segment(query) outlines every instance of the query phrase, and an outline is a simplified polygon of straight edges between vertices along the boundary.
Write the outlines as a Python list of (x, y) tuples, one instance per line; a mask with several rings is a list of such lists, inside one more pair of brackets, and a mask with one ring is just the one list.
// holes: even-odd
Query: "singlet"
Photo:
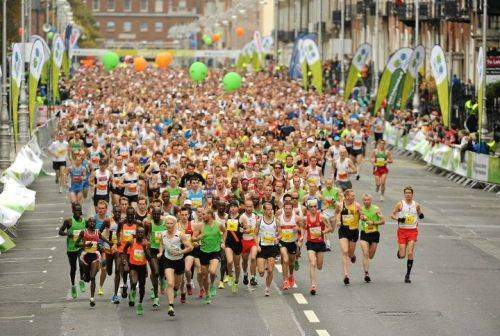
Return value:
[(122, 158), (126, 159), (129, 157), (130, 153), (130, 147), (128, 144), (124, 145), (121, 142), (118, 146), (118, 154), (123, 157)]
[(344, 201), (343, 206), (341, 212), (341, 225), (344, 226), (348, 227), (350, 230), (354, 230), (358, 229), (359, 221), (359, 212), (356, 208), (356, 204), (354, 201), (351, 205), (347, 206), (346, 205)]
[(105, 196), (109, 194), (109, 186), (110, 182), (111, 174), (107, 169), (103, 172), (100, 168), (95, 171), (95, 195), (98, 195)]
[(249, 216), (245, 213), (243, 213), (240, 217), (240, 224), (242, 218), (246, 218), (246, 220), (248, 228), (248, 233), (244, 233), (243, 236), (243, 240), (253, 240), (255, 236), (255, 230), (257, 218), (257, 216), (253, 213)]
[(227, 232), (227, 236), (226, 240), (228, 240), (236, 242), (240, 242), (242, 235), (240, 228), (239, 220), (239, 216), (235, 218), (228, 217), (225, 223), (226, 228)]
[[(86, 230), (84, 231), (83, 240), (85, 245), (84, 250), (87, 253), (96, 253), (97, 251), (99, 239), (99, 232), (96, 230), (90, 231)], [(87, 244), (91, 243), (93, 244), (89, 247), (87, 247)]]
[(205, 253), (218, 252), (220, 251), (220, 247), (222, 235), (216, 222), (214, 221), (212, 225), (204, 224), (203, 233), (203, 237), (201, 243), (200, 250)]
[(170, 196), (170, 199), (171, 203), (178, 206), (179, 204), (179, 198), (181, 194), (181, 189), (178, 187), (177, 186), (172, 188), (173, 187), (167, 186), (166, 189)]
[[(361, 211), (363, 215), (367, 218), (367, 220), (376, 222), (380, 220), (379, 216), (377, 215), (377, 211), (379, 210), (378, 206), (372, 204), (367, 210), (364, 206), (361, 207)], [(366, 233), (378, 232), (378, 225), (367, 225), (365, 221), (360, 221), (360, 230), (365, 232)]]
[(375, 128), (374, 132), (377, 133), (383, 133), (383, 120), (381, 118), (377, 117), (375, 120), (374, 124)]
[(308, 182), (316, 184), (318, 186), (322, 185), (321, 184), (320, 176), (321, 168), (322, 167), (317, 166), (313, 167), (315, 168), (309, 169), (307, 177)]
[(184, 255), (177, 253), (182, 250), (182, 242), (180, 236), (181, 232), (177, 229), (176, 230), (171, 237), (166, 231), (162, 238), (162, 242), (164, 247), (164, 255), (167, 259), (172, 260), (181, 260)]
[(184, 229), (184, 233), (185, 233), (187, 239), (191, 239), (191, 238), (193, 234), (192, 222), (188, 220), (188, 221)]
[[(115, 181), (115, 184), (117, 180), (121, 180), (125, 174), (126, 170), (125, 166), (121, 165), (123, 166), (120, 168), (116, 168), (118, 167), (114, 166), (112, 172), (113, 176), (113, 180)], [(117, 187), (116, 185), (115, 187)]]
[(337, 180), (341, 182), (344, 182), (349, 181), (349, 162), (347, 157), (343, 161), (340, 157), (336, 163), (337, 173)]
[(322, 190), (322, 195), (325, 200), (325, 204), (327, 209), (334, 209), (335, 207), (335, 203), (338, 202), (339, 198), (339, 191), (336, 187), (332, 187), (329, 191), (326, 187)]
[(297, 240), (297, 236), (298, 230), (296, 222), (296, 217), (294, 213), (292, 213), (291, 219), (287, 220), (286, 220), (284, 211), (280, 216), (280, 223), (281, 235), (280, 240), (284, 242), (291, 243), (296, 241)]
[(137, 226), (136, 224), (130, 225), (125, 224), (122, 226), (121, 235), (121, 244), (119, 248), (120, 252), (121, 250), (122, 252), (124, 247), (127, 242), (132, 242), (134, 238), (135, 233), (136, 235)]
[(124, 194), (126, 196), (136, 196), (139, 194), (138, 185), (138, 174), (134, 172), (131, 177), (130, 177), (126, 175), (123, 176), (123, 182), (125, 187)]
[(385, 151), (383, 152), (381, 151), (377, 151), (375, 154), (375, 166), (378, 167), (385, 167), (387, 164), (387, 157), (388, 157)]
[(71, 185), (79, 185), (83, 184), (85, 171), (85, 167), (82, 165), (79, 167), (72, 166), (69, 172), (71, 180)]
[(259, 230), (259, 244), (262, 246), (271, 246), (276, 244), (277, 232), (277, 228), (276, 221), (274, 217), (273, 218), (270, 223), (267, 223), (264, 218), (263, 216), (260, 221)]
[(324, 242), (324, 238), (323, 231), (325, 227), (324, 223), (321, 219), (319, 211), (318, 213), (317, 211), (314, 221), (311, 218), (310, 213), (307, 213), (306, 218), (306, 231), (307, 235), (306, 238), (308, 242), (316, 243), (320, 243)]
[[(73, 216), (71, 219), (71, 226), (68, 228), (67, 233), (68, 234), (67, 239), (67, 251), (70, 252), (75, 252), (80, 250), (81, 248), (74, 245), (79, 236), (80, 232), (84, 230), (86, 225), (86, 221), (82, 218), (78, 222)], [(72, 235), (72, 237), (69, 236)]]
[(162, 236), (166, 233), (166, 228), (164, 220), (159, 220), (161, 221), (157, 224), (159, 225), (155, 224), (154, 220), (151, 219), (150, 223), (151, 223), (150, 243), (150, 247), (155, 249), (159, 249), (161, 240), (162, 240)]
[(199, 190), (195, 192), (191, 190), (189, 190), (188, 193), (188, 199), (191, 200), (192, 203), (191, 207), (194, 209), (196, 209), (203, 206), (203, 191), (201, 190)]
[(142, 266), (146, 265), (147, 262), (145, 252), (144, 246), (134, 241), (128, 250), (129, 258), (129, 262), (131, 265)]
[(101, 220), (99, 217), (100, 216), (96, 213), (94, 216), (95, 224), (95, 228), (100, 231), (101, 231), (104, 225), (104, 222), (107, 218), (108, 220), (108, 215), (106, 214), (104, 219)]
[(101, 154), (102, 152), (100, 147), (99, 146), (96, 150), (92, 147), (90, 147), (89, 150), (89, 154), (90, 162), (93, 168), (98, 168), (99, 162), (101, 158)]
[(414, 200), (409, 204), (404, 200), (402, 200), (401, 203), (402, 206), (398, 216), (398, 218), (405, 218), (405, 222), (403, 223), (398, 223), (399, 228), (402, 229), (415, 229), (418, 227), (419, 221), (416, 203)]
[(355, 150), (360, 150), (362, 149), (363, 141), (363, 136), (362, 132), (355, 132), (357, 133), (353, 135), (353, 144), (352, 149)]

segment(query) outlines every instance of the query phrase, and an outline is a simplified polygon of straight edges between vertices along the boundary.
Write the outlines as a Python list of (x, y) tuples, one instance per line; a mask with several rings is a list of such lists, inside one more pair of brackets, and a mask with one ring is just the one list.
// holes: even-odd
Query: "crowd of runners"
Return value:
[[(392, 213), (384, 215), (375, 203), (384, 200), (389, 165), (394, 161), (383, 139), (384, 121), (379, 112), (374, 115), (354, 101), (345, 103), (336, 95), (322, 95), (302, 90), (298, 84), (263, 72), (245, 77), (242, 89), (226, 94), (219, 85), (222, 72), (213, 70), (202, 84), (194, 85), (185, 71), (148, 69), (138, 73), (130, 67), (122, 67), (108, 74), (97, 68), (80, 69), (69, 84), (69, 99), (60, 113), (55, 139), (49, 148), (60, 192), (68, 193), (73, 215), (63, 221), (59, 234), (67, 237), (67, 254), (70, 268), (71, 294), (74, 299), (90, 285), (90, 306), (95, 307), (95, 294), (104, 295), (105, 280), (113, 283), (112, 303), (127, 301), (142, 316), (147, 283), (151, 283), (150, 297), (154, 308), (160, 308), (160, 294), (167, 295), (169, 316), (174, 316), (174, 301), (185, 303), (188, 296), (197, 296), (209, 305), (216, 296), (217, 290), (226, 288), (236, 295), (243, 286), (250, 288), (263, 287), (265, 296), (270, 296), (273, 276), (283, 291), (294, 290), (295, 272), (308, 260), (310, 295), (318, 294), (317, 272), (322, 269), (325, 255), (333, 247), (334, 233), (338, 234), (343, 266), (343, 283), (350, 285), (350, 264), (356, 262), (356, 246), (359, 239), (365, 283), (371, 282), (369, 264), (375, 255), (380, 237), (379, 227), (390, 217), (398, 223), (397, 258), (407, 258), (407, 270), (404, 281), (409, 283), (419, 222), (424, 216), (411, 187), (404, 188), (402, 200), (396, 203)], [(369, 178), (360, 174), (363, 159), (373, 164), (375, 191), (353, 190), (351, 179)], [(277, 262), (281, 263), (282, 278), (276, 279), (274, 272)], [(80, 275), (79, 290), (75, 281), (78, 268)]]

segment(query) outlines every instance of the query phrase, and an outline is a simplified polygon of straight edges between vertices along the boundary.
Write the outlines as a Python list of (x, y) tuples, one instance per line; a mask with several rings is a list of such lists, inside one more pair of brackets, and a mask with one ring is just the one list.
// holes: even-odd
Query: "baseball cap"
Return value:
[(186, 205), (192, 205), (192, 201), (188, 199), (186, 199), (183, 204)]
[(314, 143), (314, 139), (312, 137), (308, 137), (310, 138), (307, 138), (307, 142), (310, 143)]
[(334, 136), (333, 140), (335, 141), (339, 141), (340, 139), (341, 138), (337, 135), (335, 136)]

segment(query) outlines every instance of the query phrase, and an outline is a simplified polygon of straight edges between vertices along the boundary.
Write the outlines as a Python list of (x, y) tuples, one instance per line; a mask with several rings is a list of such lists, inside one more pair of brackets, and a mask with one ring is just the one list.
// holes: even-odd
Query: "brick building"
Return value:
[(102, 46), (108, 48), (168, 48), (175, 47), (175, 41), (168, 37), (168, 30), (175, 25), (189, 24), (198, 18), (203, 12), (203, 1), (193, 0), (85, 0), (89, 9), (97, 22), (102, 38), (103, 36)]

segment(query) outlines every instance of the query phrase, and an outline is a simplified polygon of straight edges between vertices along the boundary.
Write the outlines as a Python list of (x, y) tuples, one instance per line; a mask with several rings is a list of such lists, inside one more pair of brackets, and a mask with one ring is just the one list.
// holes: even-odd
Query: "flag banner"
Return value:
[(50, 57), (51, 52), (49, 47), (45, 40), (40, 36), (38, 35), (32, 35), (30, 38), (30, 42), (35, 42), (33, 41), (39, 40), (42, 42), (44, 55), (44, 63), (43, 65), (40, 79), (41, 83), (46, 84), (48, 79), (50, 63), (51, 58)]
[(406, 70), (406, 68), (412, 52), (412, 48), (401, 48), (392, 54), (389, 58), (388, 62), (384, 70), (380, 79), (374, 108), (373, 113), (375, 114), (379, 109), (382, 103), (387, 97), (389, 89), (391, 83), (392, 75), (397, 69), (402, 69)]
[[(408, 69), (405, 75), (404, 82), (402, 89), (401, 96), (401, 108), (405, 108), (407, 104), (408, 100), (412, 95), (413, 90), (415, 81), (419, 73), (423, 68), (425, 60), (425, 50), (423, 46), (419, 45), (413, 51), (409, 61)], [(415, 90), (419, 90), (416, 87)]]
[[(0, 230), (0, 252), (5, 252), (11, 249), (16, 246), (14, 242), (12, 240), (4, 231)], [(3, 222), (3, 218), (1, 216), (2, 212), (0, 210), (0, 222)]]
[(483, 95), (484, 87), (483, 87), (485, 71), (484, 70), (484, 52), (482, 47), (480, 47), (478, 54), (477, 62), (476, 66), (477, 76), (478, 85), (477, 86), (477, 95), (478, 117), (478, 129), (480, 129), (482, 120), (483, 110)]
[(431, 51), (430, 62), (431, 70), (436, 83), (437, 90), (439, 103), (440, 108), (444, 125), (449, 127), (449, 84), (448, 71), (444, 53), (442, 49), (439, 45), (435, 45)]
[(59, 34), (55, 34), (53, 38), (52, 45), (52, 96), (54, 101), (59, 101), (59, 83), (60, 71), (64, 50), (64, 42)]
[(351, 62), (349, 70), (348, 75), (344, 89), (344, 96), (343, 94), (344, 102), (348, 100), (359, 78), (363, 66), (367, 65), (371, 57), (372, 49), (371, 44), (365, 43), (359, 46)]
[(312, 80), (311, 78), (311, 83), (319, 94), (323, 92), (323, 81), (322, 66), (319, 52), (318, 47), (315, 41), (309, 39), (305, 39), (303, 43), (302, 49), (305, 53), (305, 58), (307, 65), (311, 72)]
[(263, 48), (262, 39), (259, 31), (254, 31), (254, 35), (253, 40), (254, 49), (252, 55), (252, 66), (253, 70), (257, 72), (261, 70), (262, 60)]
[(251, 62), (251, 57), (253, 54), (253, 41), (251, 41), (244, 46), (240, 52), (236, 64), (237, 69), (241, 71), (246, 70), (247, 70), (248, 63)]
[(80, 36), (80, 30), (77, 28), (73, 27), (69, 38), (68, 53), (68, 58), (70, 65), (71, 65), (74, 54), (77, 47), (78, 40)]
[(299, 59), (301, 71), (302, 79), (302, 87), (306, 90), (308, 89), (309, 75), (308, 66), (306, 56), (305, 45), (305, 41), (304, 39), (300, 39), (298, 45), (299, 55)]
[[(293, 80), (297, 80), (304, 75), (303, 69), (303, 65), (300, 59), (301, 54), (299, 48), (299, 42), (308, 39), (316, 41), (318, 35), (314, 34), (303, 34), (298, 37), (295, 40), (291, 58), (290, 57), (289, 73), (289, 77)], [(305, 75), (307, 75), (307, 71), (306, 69)]]
[(262, 47), (263, 53), (267, 54), (271, 54), (272, 52), (272, 48), (274, 45), (274, 40), (272, 36), (267, 36), (263, 38), (262, 39)]
[(35, 107), (38, 82), (40, 78), (43, 66), (45, 62), (44, 56), (43, 45), (42, 41), (38, 39), (33, 42), (30, 58), (29, 86), (29, 103), (30, 125), (30, 129), (32, 130), (34, 126), (35, 116)]
[(22, 77), (24, 74), (24, 63), (23, 54), (21, 48), (23, 47), (18, 43), (14, 43), (12, 47), (11, 68), (11, 94), (12, 108), (13, 130), (14, 135), (17, 140), (18, 132), (18, 113), (19, 93)]
[(399, 87), (400, 89), (401, 85), (403, 79), (405, 75), (405, 73), (403, 69), (399, 68), (394, 71), (394, 73), (392, 73), (387, 97), (387, 111), (391, 111), (397, 104), (398, 92), (400, 92)]
[(73, 27), (70, 24), (66, 26), (64, 34), (64, 50), (63, 54), (62, 71), (64, 75), (64, 76), (69, 77), (70, 75), (70, 61), (68, 56), (70, 41), (70, 35), (71, 37)]

